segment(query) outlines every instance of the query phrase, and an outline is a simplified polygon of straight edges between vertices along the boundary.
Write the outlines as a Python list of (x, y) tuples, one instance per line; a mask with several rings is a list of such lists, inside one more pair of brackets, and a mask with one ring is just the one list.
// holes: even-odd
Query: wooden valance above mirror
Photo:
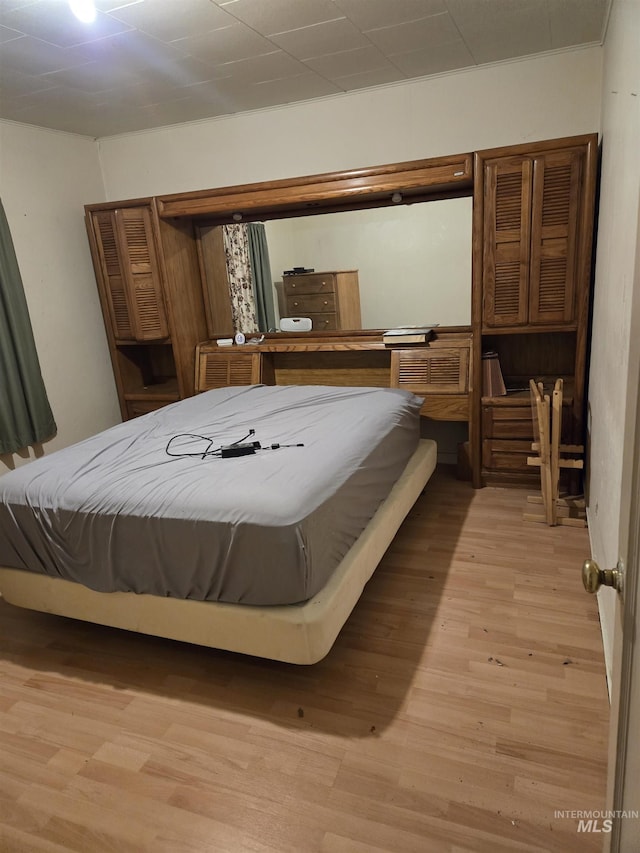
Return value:
[(174, 194), (157, 197), (158, 213), (161, 218), (182, 217), (204, 219), (208, 222), (220, 224), (241, 220), (267, 219), (372, 207), (379, 207), (471, 195), (473, 191), (473, 154), (467, 153), (458, 155), (400, 163), (389, 165), (229, 187)]

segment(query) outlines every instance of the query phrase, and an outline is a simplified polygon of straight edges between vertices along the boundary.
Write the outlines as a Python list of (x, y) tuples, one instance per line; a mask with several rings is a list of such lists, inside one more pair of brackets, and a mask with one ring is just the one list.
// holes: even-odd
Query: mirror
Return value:
[(319, 272), (358, 270), (362, 323), (362, 329), (438, 323), (442, 326), (470, 325), (471, 318), (472, 199), (468, 196), (423, 202), (265, 221), (272, 277), (276, 291), (276, 306), (282, 293), (282, 272), (296, 267), (312, 268)]

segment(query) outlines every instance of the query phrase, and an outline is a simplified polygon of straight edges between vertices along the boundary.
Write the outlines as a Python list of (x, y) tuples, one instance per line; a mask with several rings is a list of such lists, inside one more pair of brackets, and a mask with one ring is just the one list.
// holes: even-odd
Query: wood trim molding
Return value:
[(156, 197), (160, 217), (200, 217), (213, 221), (231, 217), (235, 214), (249, 217), (264, 214), (277, 217), (277, 213), (315, 213), (321, 211), (359, 207), (392, 205), (394, 193), (401, 193), (406, 203), (408, 197), (413, 201), (424, 200), (443, 193), (450, 197), (454, 195), (471, 195), (473, 181), (473, 155), (468, 153), (346, 171), (168, 195)]

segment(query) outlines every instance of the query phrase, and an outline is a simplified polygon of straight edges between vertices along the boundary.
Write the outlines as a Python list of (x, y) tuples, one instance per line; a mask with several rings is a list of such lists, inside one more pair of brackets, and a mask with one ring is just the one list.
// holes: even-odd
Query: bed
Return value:
[(420, 399), (401, 389), (253, 385), (213, 390), (126, 422), (0, 477), (0, 594), (11, 604), (149, 634), (294, 663), (313, 664), (326, 655), (397, 530), (436, 467), (435, 442), (419, 439)]

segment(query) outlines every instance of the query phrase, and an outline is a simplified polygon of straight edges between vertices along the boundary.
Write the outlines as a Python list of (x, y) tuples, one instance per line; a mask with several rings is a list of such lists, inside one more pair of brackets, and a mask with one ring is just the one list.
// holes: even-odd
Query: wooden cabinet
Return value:
[(489, 158), (484, 162), (483, 295), (482, 320), (486, 327), (571, 324), (576, 322), (576, 284), (578, 236), (585, 153), (584, 145), (527, 156)]
[[(529, 408), (514, 400), (531, 378), (548, 383), (564, 378), (566, 413), (563, 441), (584, 444), (585, 387), (597, 152), (596, 134), (377, 167), (88, 206), (87, 223), (123, 418), (192, 394), (197, 383), (203, 387), (250, 382), (345, 384), (415, 388), (424, 396), (424, 415), (468, 422), (470, 464), (475, 487), (487, 482), (524, 482), (524, 445), (530, 442)], [(334, 340), (345, 330), (361, 329), (358, 273), (348, 269), (283, 277), (282, 316), (309, 316), (320, 342), (289, 346), (285, 335), (257, 350), (224, 354), (216, 347), (202, 375), (195, 359), (197, 342), (232, 335), (233, 327), (217, 232), (224, 223), (286, 217), (390, 205), (399, 197), (409, 204), (470, 195), (473, 182), (473, 253), (472, 338), (463, 346), (449, 346), (446, 329), (438, 329), (437, 339), (414, 356), (404, 349), (395, 354), (363, 331), (358, 343)], [(509, 392), (505, 400), (482, 395), (482, 352), (496, 351)]]
[(110, 204), (90, 205), (85, 208), (88, 234), (123, 420), (141, 415), (194, 393), (195, 346), (206, 334), (197, 252), (191, 224), (187, 222), (158, 222), (152, 198)]
[(497, 352), (508, 392), (506, 397), (489, 398), (482, 391), (479, 445), (483, 483), (534, 483), (537, 473), (525, 463), (534, 434), (527, 391), (530, 377), (552, 386), (555, 379), (562, 376), (571, 392), (565, 400), (563, 442), (583, 444), (586, 349), (588, 334), (592, 235), (593, 231), (597, 141), (593, 135), (477, 153), (476, 158), (476, 189), (474, 199), (474, 226), (476, 237), (474, 252), (474, 327), (477, 355), (492, 350)]
[(283, 289), (285, 305), (285, 317), (310, 317), (313, 331), (356, 330), (361, 329), (361, 319), (358, 271), (334, 271), (330, 272), (310, 273), (283, 276)]

